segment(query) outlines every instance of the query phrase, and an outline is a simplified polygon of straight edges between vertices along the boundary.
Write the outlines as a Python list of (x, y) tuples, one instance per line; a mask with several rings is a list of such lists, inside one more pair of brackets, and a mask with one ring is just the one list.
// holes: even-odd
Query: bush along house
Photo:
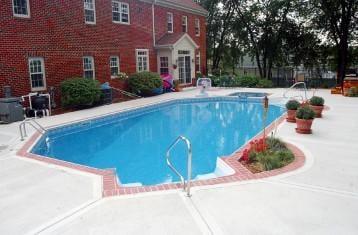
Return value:
[[(197, 71), (204, 73), (206, 69), (206, 19), (207, 11), (191, 0), (65, 0), (61, 1), (45, 0), (2, 0), (0, 11), (0, 87), (11, 86), (12, 96), (20, 96), (32, 92), (48, 92), (50, 88), (55, 87), (58, 99), (60, 82), (73, 77), (83, 77), (97, 80), (101, 83), (108, 82), (114, 87), (121, 88), (124, 83), (116, 76), (123, 72), (127, 74), (144, 71), (150, 71), (162, 74), (172, 74), (184, 87), (193, 83)], [(0, 89), (0, 97), (4, 97), (4, 89)]]

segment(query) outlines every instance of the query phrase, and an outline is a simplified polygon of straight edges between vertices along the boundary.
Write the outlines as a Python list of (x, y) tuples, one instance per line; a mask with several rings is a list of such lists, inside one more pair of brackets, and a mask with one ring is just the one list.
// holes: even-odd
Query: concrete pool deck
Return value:
[[(318, 90), (316, 94), (324, 97), (330, 110), (325, 112), (323, 118), (314, 121), (312, 135), (300, 135), (295, 133), (295, 124), (285, 123), (279, 126), (277, 135), (287, 142), (295, 144), (304, 152), (307, 158), (304, 166), (296, 171), (266, 179), (192, 188), (192, 198), (186, 198), (181, 190), (175, 190), (107, 198), (101, 198), (101, 180), (98, 176), (15, 156), (16, 151), (23, 145), (18, 136), (18, 123), (0, 126), (0, 234), (34, 234), (38, 233), (51, 234), (241, 234), (335, 234), (339, 233), (350, 234), (357, 234), (356, 212), (358, 211), (358, 128), (358, 99), (343, 97), (339, 95), (331, 95), (328, 90)], [(177, 97), (192, 97), (198, 94), (198, 90), (188, 90), (183, 92), (136, 100), (40, 119), (40, 123), (45, 126), (51, 126), (130, 108)], [(238, 91), (255, 91), (255, 89), (219, 89), (210, 91), (210, 95), (223, 95)], [(272, 93), (272, 97), (282, 97), (283, 89), (259, 89), (258, 91)]]

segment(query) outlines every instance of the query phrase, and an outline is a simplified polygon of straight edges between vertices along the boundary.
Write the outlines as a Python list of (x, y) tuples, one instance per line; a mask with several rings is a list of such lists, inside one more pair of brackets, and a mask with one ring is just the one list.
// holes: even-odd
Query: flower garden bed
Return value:
[(251, 142), (249, 148), (244, 151), (242, 157), (239, 159), (240, 163), (253, 173), (258, 173), (266, 171), (270, 171), (276, 169), (286, 166), (294, 161), (295, 157), (291, 150), (286, 147), (285, 143), (276, 138), (268, 137), (270, 138), (256, 140)]

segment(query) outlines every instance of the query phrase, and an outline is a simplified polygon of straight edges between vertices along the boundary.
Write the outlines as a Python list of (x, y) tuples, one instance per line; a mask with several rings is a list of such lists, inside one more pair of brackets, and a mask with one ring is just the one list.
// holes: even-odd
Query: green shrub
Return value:
[(324, 104), (324, 99), (321, 97), (317, 96), (313, 96), (309, 101), (310, 104), (316, 106), (323, 106)]
[(256, 85), (257, 88), (272, 88), (273, 86), (273, 84), (271, 80), (263, 79), (259, 79), (257, 84)]
[(243, 76), (241, 77), (239, 76), (235, 79), (237, 80), (237, 84), (235, 85), (242, 87), (256, 87), (256, 86), (259, 82), (259, 78), (254, 76)]
[(286, 105), (287, 110), (297, 110), (300, 106), (301, 104), (296, 100), (290, 100), (286, 103), (285, 107)]
[(296, 118), (300, 119), (304, 119), (307, 120), (314, 119), (315, 115), (315, 113), (312, 108), (311, 108), (307, 105), (305, 105), (297, 109), (296, 116)]
[(141, 72), (130, 75), (128, 82), (128, 85), (131, 92), (135, 93), (142, 96), (148, 96), (153, 95), (157, 92), (153, 91), (156, 89), (162, 89), (162, 80), (159, 75), (160, 74), (149, 72)]
[(100, 88), (98, 81), (92, 79), (80, 78), (73, 78), (63, 81), (61, 84), (61, 89), (62, 105), (66, 107), (70, 107), (89, 106), (93, 105), (95, 102), (99, 101), (101, 93)]
[(351, 97), (358, 97), (358, 87), (352, 87), (350, 88), (349, 88), (348, 92), (348, 96)]

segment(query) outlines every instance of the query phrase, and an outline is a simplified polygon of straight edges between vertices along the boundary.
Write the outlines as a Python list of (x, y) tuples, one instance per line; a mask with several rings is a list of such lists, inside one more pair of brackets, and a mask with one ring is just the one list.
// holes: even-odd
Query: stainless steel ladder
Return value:
[[(167, 150), (166, 155), (166, 160), (167, 164), (172, 171), (179, 177), (183, 185), (183, 189), (186, 193), (189, 198), (191, 196), (190, 189), (191, 185), (192, 163), (192, 146), (190, 142), (187, 138), (183, 136), (179, 136), (169, 147)], [(170, 152), (176, 144), (177, 144), (181, 141), (184, 141), (187, 147), (188, 152), (187, 159), (187, 180), (185, 181), (184, 177), (178, 172), (172, 164), (170, 160)]]
[[(284, 98), (291, 98), (300, 97), (302, 100), (303, 101), (307, 100), (307, 90), (306, 83), (304, 82), (297, 82), (295, 83), (284, 92), (283, 95)], [(303, 84), (304, 89), (304, 93), (305, 97), (300, 96), (288, 97), (286, 96), (288, 92), (298, 85), (300, 85)]]
[(26, 119), (20, 123), (19, 128), (21, 139), (22, 142), (24, 139), (24, 137), (27, 137), (26, 124), (31, 126), (37, 131), (42, 134), (44, 134), (46, 131), (47, 130), (36, 121), (33, 119)]

